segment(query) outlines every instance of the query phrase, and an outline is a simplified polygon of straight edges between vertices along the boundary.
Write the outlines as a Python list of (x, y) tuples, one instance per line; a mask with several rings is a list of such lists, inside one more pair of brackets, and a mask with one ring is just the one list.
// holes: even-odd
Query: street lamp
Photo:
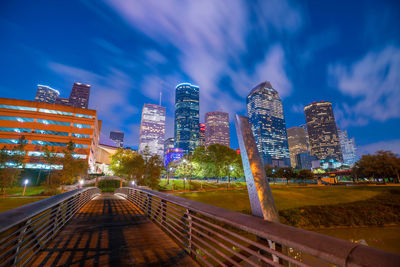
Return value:
[(131, 185), (134, 186), (135, 186), (135, 181), (131, 181)]
[(83, 180), (79, 180), (79, 184), (81, 189), (83, 185), (84, 183), (84, 181)]
[(22, 196), (24, 196), (26, 189), (26, 187), (29, 182), (29, 181), (30, 180), (26, 179), (24, 181), (24, 188)]
[(229, 166), (228, 182), (228, 188), (230, 185), (230, 180), (231, 172), (233, 171), (233, 167), (231, 166)]

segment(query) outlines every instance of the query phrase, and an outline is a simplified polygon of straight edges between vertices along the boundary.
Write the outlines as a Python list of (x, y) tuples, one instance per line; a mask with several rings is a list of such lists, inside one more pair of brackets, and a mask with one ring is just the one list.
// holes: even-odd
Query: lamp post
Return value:
[(79, 188), (83, 188), (81, 187), (83, 186), (84, 182), (83, 180), (79, 180), (79, 186), (80, 184)]
[(29, 181), (30, 180), (26, 179), (24, 181), (24, 188), (22, 196), (24, 196), (26, 189), (26, 187), (29, 182)]
[(184, 176), (183, 185), (185, 191), (186, 174), (186, 161), (184, 158), (182, 162), (184, 165)]
[(233, 171), (233, 167), (231, 166), (229, 166), (228, 182), (228, 187), (230, 187), (230, 183), (231, 173)]
[(132, 188), (133, 187), (135, 186), (135, 181), (131, 181)]

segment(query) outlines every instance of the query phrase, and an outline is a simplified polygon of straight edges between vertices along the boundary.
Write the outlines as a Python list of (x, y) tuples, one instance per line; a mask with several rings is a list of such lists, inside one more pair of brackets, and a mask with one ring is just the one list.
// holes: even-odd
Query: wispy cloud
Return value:
[(370, 121), (374, 120), (382, 122), (394, 118), (400, 118), (400, 51), (399, 47), (389, 46), (379, 51), (367, 53), (362, 59), (350, 64), (337, 63), (329, 66), (328, 71), (329, 79), (333, 86), (337, 86), (341, 93), (352, 98), (352, 104), (344, 103), (338, 108), (342, 110), (339, 116), (342, 121), (343, 126), (365, 124)]
[[(251, 34), (265, 34), (267, 39), (268, 32), (272, 30), (291, 34), (297, 31), (302, 25), (302, 16), (299, 10), (286, 1), (261, 1), (252, 9), (247, 6), (245, 1), (180, 1), (176, 0), (162, 1), (143, 1), (105, 0), (124, 20), (127, 24), (159, 44), (176, 48), (178, 61), (177, 67), (190, 81), (200, 85), (201, 103), (201, 109), (202, 113), (221, 107), (223, 102), (230, 101), (230, 105), (224, 107), (233, 113), (244, 109), (243, 100), (238, 100), (228, 94), (219, 86), (222, 78), (228, 75), (232, 81), (232, 86), (237, 94), (242, 98), (256, 84), (267, 79), (271, 81), (283, 97), (289, 95), (292, 87), (285, 68), (285, 52), (281, 45), (277, 44), (262, 49), (266, 51), (263, 61), (256, 62), (249, 72), (247, 67), (240, 64), (241, 56), (248, 54), (246, 43)], [(159, 53), (150, 52), (148, 56), (155, 61), (163, 63), (166, 56)], [(252, 29), (251, 18), (258, 18), (260, 22), (256, 32)], [(146, 94), (152, 99), (156, 98), (156, 93), (145, 90)], [(259, 13), (256, 17), (253, 13)], [(155, 74), (151, 74), (151, 80)]]
[[(48, 62), (48, 68), (57, 74), (68, 82), (75, 81), (85, 83), (92, 85), (91, 92), (90, 105), (89, 107), (97, 110), (99, 118), (103, 120), (103, 127), (102, 131), (107, 135), (110, 130), (125, 129), (130, 129), (129, 126), (124, 123), (133, 116), (137, 115), (139, 111), (137, 107), (131, 104), (129, 100), (130, 94), (130, 90), (133, 86), (133, 83), (130, 77), (125, 73), (114, 68), (108, 68), (106, 73), (102, 75), (84, 69), (55, 62)], [(131, 132), (127, 132), (128, 139), (134, 139), (129, 136)], [(137, 144), (137, 141), (132, 144)]]
[(394, 152), (392, 153), (400, 154), (400, 139), (393, 139), (395, 140), (383, 141), (369, 144), (357, 147), (357, 154), (360, 156), (366, 154), (372, 154), (379, 150), (388, 150)]

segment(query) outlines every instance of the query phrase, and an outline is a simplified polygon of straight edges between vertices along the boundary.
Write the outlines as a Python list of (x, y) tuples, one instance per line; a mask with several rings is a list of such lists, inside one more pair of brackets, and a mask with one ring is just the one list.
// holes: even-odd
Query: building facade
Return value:
[(307, 126), (311, 155), (315, 156), (317, 159), (328, 161), (332, 159), (343, 163), (343, 158), (336, 124), (331, 103), (327, 101), (321, 101), (319, 102), (314, 102), (306, 106), (304, 109)]
[(199, 146), (201, 146), (205, 147), (206, 146), (205, 127), (206, 129), (205, 123), (199, 123)]
[(263, 162), (263, 164), (267, 164), (281, 167), (290, 166), (290, 157), (289, 153), (285, 121), (282, 103), (277, 91), (273, 88), (269, 82), (263, 82), (253, 88), (247, 98), (247, 111), (253, 134), (254, 135), (257, 147)]
[(123, 147), (124, 143), (124, 133), (120, 131), (110, 131), (110, 133), (109, 138), (119, 147)]
[(22, 135), (27, 139), (26, 149), (25, 167), (36, 169), (55, 169), (63, 167), (59, 165), (51, 166), (43, 162), (43, 158), (45, 145), (48, 145), (49, 149), (54, 151), (57, 157), (63, 157), (68, 142), (71, 141), (75, 143), (75, 152), (74, 157), (87, 161), (91, 172), (95, 172), (96, 152), (99, 140), (99, 135), (102, 121), (98, 121), (96, 110), (91, 110), (38, 102), (12, 99), (0, 98), (0, 147), (10, 147), (16, 144)]
[(142, 153), (147, 146), (152, 155), (158, 155), (163, 159), (164, 149), (165, 127), (165, 117), (166, 111), (165, 107), (153, 104), (144, 104), (142, 111), (141, 124), (140, 130), (139, 145), (139, 153)]
[(316, 158), (308, 153), (299, 153), (295, 155), (296, 164), (296, 168), (300, 169), (304, 169), (311, 170), (312, 168), (312, 162), (316, 160)]
[(106, 175), (114, 175), (114, 173), (110, 170), (109, 166), (111, 162), (111, 156), (118, 152), (119, 147), (114, 141), (108, 138), (102, 134), (100, 134), (99, 143), (96, 154), (96, 172), (99, 173), (103, 173)]
[(69, 99), (70, 98), (67, 98), (57, 97), (55, 101), (55, 104), (59, 105), (63, 105), (70, 106)]
[(224, 145), (230, 147), (229, 122), (229, 114), (225, 112), (216, 111), (214, 112), (209, 112), (205, 114), (205, 136), (206, 146), (209, 146), (213, 144), (219, 144)]
[(168, 149), (173, 149), (174, 147), (174, 138), (167, 138), (164, 142), (164, 156), (167, 153)]
[(37, 90), (36, 94), (35, 101), (39, 102), (50, 103), (55, 103), (60, 93), (59, 92), (59, 91), (48, 86), (44, 85), (37, 85)]
[(90, 91), (91, 85), (84, 84), (75, 82), (73, 85), (70, 95), (69, 100), (69, 105), (73, 107), (86, 108), (87, 110), (89, 103)]
[(181, 148), (185, 154), (186, 154), (195, 150), (199, 143), (199, 87), (188, 83), (181, 83), (176, 86), (175, 105), (175, 119), (174, 130), (175, 148)]
[(339, 139), (343, 156), (343, 162), (344, 164), (349, 166), (353, 166), (356, 161), (356, 150), (355, 141), (354, 137), (350, 139), (348, 136), (347, 131), (338, 129), (338, 131)]
[(304, 128), (300, 127), (292, 127), (287, 129), (287, 135), (289, 148), (291, 165), (294, 168), (302, 168), (299, 166), (297, 166), (296, 155), (302, 153), (309, 153), (306, 135)]
[(168, 149), (164, 156), (164, 163), (166, 169), (170, 163), (183, 157), (184, 154), (182, 149), (178, 148), (171, 148), (173, 149)]

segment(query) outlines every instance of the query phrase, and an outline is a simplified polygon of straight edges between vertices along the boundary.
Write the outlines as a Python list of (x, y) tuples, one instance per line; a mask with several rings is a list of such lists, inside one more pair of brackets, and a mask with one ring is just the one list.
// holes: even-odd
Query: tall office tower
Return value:
[(314, 102), (308, 105), (304, 109), (307, 126), (307, 130), (309, 138), (310, 148), (311, 155), (315, 156), (319, 160), (335, 160), (341, 162), (343, 161), (342, 153), (339, 140), (336, 123), (333, 112), (332, 105), (329, 101), (322, 101), (318, 102)]
[(69, 101), (70, 106), (82, 108), (88, 108), (90, 93), (90, 91), (91, 85), (84, 84), (80, 83), (74, 83), (72, 90), (70, 94)]
[(292, 127), (287, 129), (287, 135), (289, 148), (291, 165), (294, 168), (302, 168), (299, 166), (297, 166), (296, 159), (296, 155), (302, 153), (308, 153), (308, 148), (306, 134), (304, 128), (300, 127)]
[(204, 147), (206, 146), (205, 131), (205, 123), (200, 123), (199, 126), (199, 146), (203, 146)]
[(35, 101), (39, 102), (50, 103), (55, 103), (60, 93), (59, 92), (59, 91), (48, 86), (44, 85), (37, 85), (37, 90), (36, 94)]
[(188, 83), (181, 83), (176, 86), (175, 109), (175, 123), (174, 128), (175, 148), (181, 148), (185, 154), (194, 150), (198, 146), (199, 140), (199, 87)]
[(150, 154), (159, 156), (163, 159), (164, 149), (165, 123), (166, 108), (159, 105), (151, 104), (144, 104), (142, 111), (141, 124), (140, 130), (139, 145), (139, 153), (142, 153), (145, 148), (148, 147)]
[(267, 164), (275, 166), (290, 166), (290, 160), (287, 137), (285, 120), (283, 110), (282, 103), (277, 91), (271, 86), (270, 82), (266, 81), (266, 82), (261, 83), (251, 90), (250, 94), (247, 97), (247, 111), (253, 134), (254, 135), (257, 147), (263, 162), (263, 164)]
[(71, 106), (69, 100), (69, 98), (65, 98), (57, 97), (55, 101), (55, 104), (60, 105)]
[(217, 111), (213, 112), (209, 112), (205, 114), (205, 132), (206, 146), (214, 144), (219, 144), (227, 146), (230, 146), (229, 123), (229, 114), (225, 112)]
[(164, 156), (167, 153), (168, 149), (173, 149), (174, 147), (174, 138), (167, 138), (164, 142)]
[(356, 161), (356, 150), (355, 141), (354, 137), (350, 139), (348, 136), (347, 131), (338, 129), (338, 131), (339, 139), (343, 156), (343, 160), (344, 164), (351, 166), (353, 166)]
[(123, 147), (124, 141), (124, 133), (120, 131), (110, 131), (110, 133), (109, 138), (119, 147)]

